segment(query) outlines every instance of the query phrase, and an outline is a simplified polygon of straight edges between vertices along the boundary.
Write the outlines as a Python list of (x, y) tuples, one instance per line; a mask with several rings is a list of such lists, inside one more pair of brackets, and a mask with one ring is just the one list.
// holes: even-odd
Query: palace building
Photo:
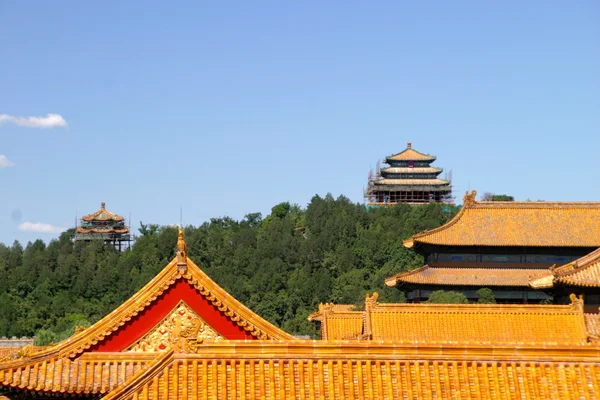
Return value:
[(438, 177), (444, 170), (431, 166), (437, 157), (415, 151), (409, 141), (406, 149), (399, 153), (386, 157), (385, 162), (389, 166), (379, 170), (379, 166), (376, 172), (369, 175), (368, 187), (365, 191), (365, 197), (369, 206), (384, 206), (393, 205), (398, 203), (423, 204), (433, 202), (452, 203), (452, 190), (450, 181)]
[[(321, 323), (322, 340), (300, 340), (283, 331), (252, 312), (215, 283), (188, 257), (183, 234), (180, 230), (175, 258), (141, 290), (103, 319), (62, 342), (42, 350), (26, 347), (0, 360), (0, 395), (10, 399), (57, 397), (84, 397), (102, 399), (465, 399), (595, 399), (600, 394), (600, 314), (585, 314), (582, 298), (572, 295), (568, 305), (475, 305), (379, 304), (377, 295), (367, 296), (363, 311), (354, 311), (350, 305), (323, 304), (310, 318)], [(551, 281), (554, 286), (564, 275), (560, 272)]]
[(441, 289), (461, 291), (471, 300), (477, 300), (476, 290), (484, 287), (492, 289), (498, 302), (517, 303), (534, 303), (546, 300), (566, 301), (570, 293), (586, 294), (586, 304), (595, 305), (600, 304), (600, 252), (594, 251), (600, 247), (600, 203), (476, 201), (476, 191), (465, 195), (463, 207), (454, 218), (443, 226), (417, 234), (404, 241), (404, 247), (413, 249), (425, 257), (425, 265), (412, 271), (402, 272), (385, 280), (387, 286), (399, 286), (409, 291), (408, 300), (418, 302), (427, 299), (432, 291)]
[(112, 244), (120, 251), (129, 247), (131, 240), (129, 227), (125, 225), (125, 221), (124, 217), (117, 215), (106, 210), (104, 201), (102, 202), (100, 210), (88, 215), (82, 217), (80, 225), (76, 227), (76, 232), (74, 238), (75, 241), (102, 241), (108, 244)]

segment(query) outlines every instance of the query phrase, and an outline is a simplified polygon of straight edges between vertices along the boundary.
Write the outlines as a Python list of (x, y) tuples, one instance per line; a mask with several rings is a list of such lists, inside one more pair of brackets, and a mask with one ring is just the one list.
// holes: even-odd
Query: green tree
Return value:
[(454, 291), (450, 291), (439, 290), (432, 292), (429, 298), (425, 303), (442, 304), (467, 304), (468, 300), (464, 294)]
[(476, 291), (478, 298), (478, 303), (483, 304), (495, 304), (496, 302), (495, 296), (492, 290), (488, 288), (482, 288)]

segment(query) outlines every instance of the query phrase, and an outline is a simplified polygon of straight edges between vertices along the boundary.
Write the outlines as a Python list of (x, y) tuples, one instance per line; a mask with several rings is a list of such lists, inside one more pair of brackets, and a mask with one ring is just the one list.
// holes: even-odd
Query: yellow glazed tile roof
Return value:
[[(187, 399), (385, 399), (393, 400), (408, 399), (486, 399), (594, 399), (598, 394), (600, 378), (600, 364), (596, 361), (561, 362), (545, 357), (538, 359), (519, 356), (515, 359), (492, 356), (481, 350), (477, 359), (468, 360), (445, 353), (443, 349), (421, 349), (417, 361), (413, 355), (405, 355), (395, 346), (377, 345), (349, 347), (342, 344), (332, 344), (326, 349), (319, 345), (298, 344), (297, 345), (275, 344), (265, 348), (264, 354), (256, 353), (254, 344), (208, 346), (204, 355), (165, 354), (151, 366), (117, 387), (102, 399), (150, 399), (154, 400)], [(435, 357), (421, 355), (433, 350)], [(253, 354), (240, 358), (238, 354)], [(549, 349), (548, 354), (556, 353)]]
[(411, 173), (415, 174), (434, 173), (438, 173), (442, 172), (442, 168), (430, 167), (417, 167), (413, 168), (405, 167), (386, 167), (381, 170), (381, 172), (392, 173), (402, 173), (406, 174)]
[(596, 313), (590, 313), (584, 315), (587, 329), (590, 335), (596, 338), (597, 340), (600, 339), (600, 314)]
[(426, 265), (414, 270), (400, 273), (384, 280), (386, 285), (392, 287), (398, 284), (447, 285), (470, 286), (528, 286), (531, 280), (545, 277), (552, 275), (549, 269), (494, 268), (473, 268), (469, 267), (453, 268), (437, 268)]
[[(586, 345), (594, 335), (587, 331), (583, 308), (583, 301), (571, 295), (571, 305), (554, 305), (452, 304), (381, 304), (376, 301), (379, 295), (375, 294), (365, 300), (365, 311), (354, 311), (357, 320), (359, 313), (363, 315), (362, 335), (355, 335), (357, 339), (369, 339), (379, 341), (391, 341), (397, 343), (487, 343), (492, 344), (527, 343), (540, 345), (555, 344)], [(319, 318), (311, 318), (320, 321), (322, 326), (336, 320), (336, 312), (323, 310), (320, 306)], [(339, 339), (340, 334), (336, 331), (332, 337), (325, 331), (322, 339), (329, 340)]]
[(441, 179), (388, 179), (384, 178), (373, 182), (375, 183), (373, 184), (382, 186), (387, 185), (435, 185), (440, 186), (447, 185), (451, 182)]
[(437, 157), (422, 153), (417, 151), (412, 148), (412, 144), (409, 142), (406, 149), (399, 153), (393, 155), (386, 158), (387, 160), (404, 161), (434, 161)]
[(600, 247), (600, 203), (594, 202), (567, 203), (563, 202), (475, 202), (476, 191), (471, 194), (467, 194), (461, 211), (449, 222), (438, 228), (418, 234), (404, 241), (404, 247), (411, 248), (419, 244), (455, 246), (511, 246), (534, 247)]
[(552, 269), (550, 276), (531, 280), (530, 286), (537, 289), (551, 288), (557, 285), (567, 286), (588, 287), (600, 287), (600, 248), (585, 256), (565, 265)]
[(110, 212), (105, 208), (105, 204), (103, 201), (101, 204), (101, 209), (91, 214), (82, 217), (82, 220), (87, 221), (124, 221), (124, 217), (118, 215)]
[(321, 322), (321, 338), (331, 340), (341, 340), (356, 339), (360, 337), (363, 331), (364, 313), (359, 311), (353, 311), (355, 305), (320, 304), (318, 311), (308, 316), (309, 321), (317, 321)]

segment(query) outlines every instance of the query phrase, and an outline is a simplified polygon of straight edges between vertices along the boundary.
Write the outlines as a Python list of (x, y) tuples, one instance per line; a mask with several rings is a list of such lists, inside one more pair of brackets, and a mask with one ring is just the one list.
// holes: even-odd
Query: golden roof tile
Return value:
[(436, 157), (428, 154), (422, 153), (417, 151), (412, 148), (412, 145), (409, 141), (407, 144), (407, 148), (401, 152), (387, 157), (386, 160), (403, 161), (431, 161), (431, 162), (435, 161)]
[(471, 194), (467, 194), (461, 211), (449, 222), (438, 228), (417, 234), (404, 241), (404, 247), (411, 248), (419, 244), (454, 246), (510, 246), (533, 247), (600, 247), (600, 212), (600, 202), (476, 202), (475, 197), (476, 193), (474, 190)]
[(589, 333), (591, 337), (595, 338), (596, 340), (600, 340), (600, 313), (588, 313), (584, 314), (586, 326)]
[(292, 399), (432, 399), (470, 398), (475, 399), (527, 399), (550, 398), (556, 400), (582, 398), (595, 398), (599, 391), (600, 374), (599, 351), (589, 350), (578, 357), (562, 355), (570, 351), (566, 348), (551, 348), (534, 351), (527, 347), (509, 349), (480, 346), (469, 355), (469, 350), (462, 347), (453, 348), (420, 346), (412, 348), (387, 344), (337, 342), (326, 344), (302, 341), (294, 343), (259, 344), (255, 343), (227, 343), (207, 345), (199, 355), (164, 354), (156, 361), (106, 395), (105, 400), (124, 399), (152, 399), (156, 400), (183, 399)]
[(373, 182), (374, 184), (383, 186), (388, 185), (403, 185), (407, 186), (414, 185), (429, 185), (438, 186), (449, 185), (450, 182), (448, 180), (440, 179), (434, 178), (436, 179), (393, 179), (384, 178)]
[(100, 210), (96, 211), (97, 212), (82, 217), (82, 220), (87, 222), (96, 221), (124, 221), (124, 217), (117, 215), (106, 210), (104, 201), (103, 203), (102, 201)]
[[(583, 311), (583, 300), (572, 295), (570, 305), (522, 305), (488, 304), (385, 304), (377, 303), (377, 294), (366, 298), (365, 311), (353, 313), (362, 313), (364, 319), (363, 330), (357, 338), (368, 338), (378, 341), (391, 341), (397, 343), (484, 343), (493, 344), (526, 343), (540, 345), (556, 344), (585, 345), (593, 335), (587, 331)], [(338, 317), (334, 311), (321, 313), (321, 325), (337, 324)], [(326, 329), (323, 339), (328, 340), (340, 339), (341, 334), (336, 330), (331, 337)], [(341, 316), (346, 316), (347, 312), (340, 312)]]
[(417, 174), (436, 173), (440, 173), (443, 171), (441, 168), (431, 167), (416, 167), (412, 168), (406, 167), (387, 167), (381, 169), (381, 172), (392, 173), (396, 174), (400, 173), (407, 174)]
[(364, 317), (364, 313), (360, 311), (353, 311), (355, 305), (320, 304), (319, 310), (308, 317), (309, 321), (321, 321), (321, 338), (329, 340), (348, 340), (360, 338), (363, 330)]
[(543, 279), (544, 277), (551, 276), (551, 271), (547, 269), (498, 268), (475, 268), (471, 267), (449, 268), (439, 268), (426, 265), (411, 271), (403, 272), (391, 277), (385, 279), (385, 284), (391, 287), (402, 284), (443, 285), (474, 286), (529, 286), (530, 281), (534, 279)]

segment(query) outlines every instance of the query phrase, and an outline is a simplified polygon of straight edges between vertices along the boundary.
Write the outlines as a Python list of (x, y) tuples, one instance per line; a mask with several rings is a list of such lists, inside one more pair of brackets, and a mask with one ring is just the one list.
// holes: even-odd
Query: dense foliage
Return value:
[[(291, 333), (317, 336), (315, 326), (306, 320), (309, 313), (316, 310), (320, 302), (352, 303), (361, 304), (367, 292), (379, 291), (381, 302), (404, 302), (404, 293), (394, 288), (387, 288), (382, 284), (385, 277), (422, 265), (422, 257), (402, 247), (402, 240), (417, 232), (439, 226), (455, 215), (440, 205), (412, 206), (404, 204), (389, 208), (368, 209), (343, 197), (336, 199), (329, 195), (324, 198), (315, 196), (305, 209), (286, 203), (276, 205), (264, 220), (260, 213), (249, 214), (239, 222), (227, 217), (214, 219), (198, 227), (185, 227), (188, 255), (220, 285), (258, 314)], [(76, 326), (86, 326), (100, 319), (142, 287), (174, 257), (177, 229), (142, 223), (140, 234), (131, 250), (120, 253), (113, 248), (97, 242), (74, 245), (71, 239), (73, 231), (67, 231), (47, 245), (39, 239), (23, 248), (17, 241), (11, 246), (0, 245), (0, 336), (30, 336), (37, 334), (40, 343), (60, 340), (72, 334)]]

